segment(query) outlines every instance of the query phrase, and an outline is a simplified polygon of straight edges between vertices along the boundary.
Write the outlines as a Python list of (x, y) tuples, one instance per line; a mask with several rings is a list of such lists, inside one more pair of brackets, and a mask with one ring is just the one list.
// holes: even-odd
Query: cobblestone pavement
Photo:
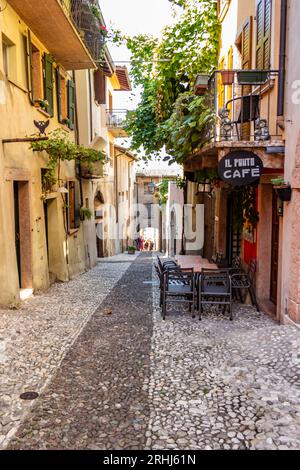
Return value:
[(19, 396), (22, 392), (32, 390), (40, 393), (47, 385), (60, 364), (65, 354), (99, 305), (128, 268), (136, 256), (118, 255), (98, 264), (95, 268), (67, 283), (58, 283), (54, 285), (45, 293), (33, 297), (22, 303), (21, 308), (16, 310), (0, 310), (0, 449), (4, 447), (9, 439), (15, 432), (21, 421), (27, 413), (32, 403), (20, 400)]
[[(228, 317), (213, 311), (206, 312), (201, 322), (192, 319), (189, 312), (171, 311), (163, 322), (158, 307), (158, 287), (156, 281), (151, 285), (151, 257), (143, 253), (127, 270), (120, 273), (118, 282), (100, 306), (88, 320), (61, 363), (60, 367), (31, 410), (8, 445), (12, 449), (85, 449), (300, 449), (300, 331), (294, 326), (279, 326), (268, 317), (258, 313), (250, 306), (235, 306), (235, 320), (231, 323)], [(90, 294), (93, 287), (87, 278), (87, 289)], [(96, 268), (107, 270), (107, 262)], [(124, 265), (116, 263), (109, 266), (118, 268)]]

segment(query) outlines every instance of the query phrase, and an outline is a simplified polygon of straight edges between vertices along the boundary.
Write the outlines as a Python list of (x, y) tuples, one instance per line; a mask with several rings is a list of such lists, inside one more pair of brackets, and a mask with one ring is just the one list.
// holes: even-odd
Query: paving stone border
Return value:
[(22, 392), (34, 390), (40, 393), (46, 388), (67, 352), (95, 311), (103, 301), (137, 256), (120, 255), (108, 259), (106, 263), (101, 261), (95, 268), (79, 276), (67, 283), (56, 283), (46, 292), (37, 295), (23, 302), (19, 310), (10, 310), (0, 309), (0, 408), (1, 412), (0, 423), (0, 449), (5, 447), (34, 403), (20, 400), (19, 396)]

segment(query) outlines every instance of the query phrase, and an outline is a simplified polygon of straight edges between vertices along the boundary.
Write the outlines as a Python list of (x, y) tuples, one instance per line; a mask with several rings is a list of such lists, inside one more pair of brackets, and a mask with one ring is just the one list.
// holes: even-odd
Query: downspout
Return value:
[(286, 72), (285, 68), (286, 62), (286, 51), (287, 19), (287, 0), (281, 0), (281, 8), (280, 31), (280, 42), (279, 65), (279, 75), (278, 92), (277, 115), (278, 117), (282, 117), (284, 114), (285, 85), (285, 80)]
[(89, 103), (90, 121), (90, 140), (92, 143), (93, 137), (93, 115), (92, 110), (93, 112), (92, 105), (92, 92), (91, 75), (90, 70), (88, 70), (88, 74), (89, 80), (88, 79), (89, 91)]

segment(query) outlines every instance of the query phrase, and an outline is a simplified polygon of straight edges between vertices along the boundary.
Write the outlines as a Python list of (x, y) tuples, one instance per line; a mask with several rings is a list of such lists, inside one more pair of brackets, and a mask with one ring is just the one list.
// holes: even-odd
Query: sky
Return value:
[[(174, 19), (172, 13), (171, 3), (167, 0), (98, 0), (104, 17), (107, 29), (111, 28), (120, 30), (127, 35), (150, 34), (159, 37), (162, 30), (165, 26), (173, 23)], [(134, 109), (139, 101), (140, 93), (140, 89), (133, 89), (132, 93), (124, 92), (115, 92), (113, 97), (115, 109)], [(131, 64), (123, 61), (130, 61), (130, 53), (126, 47), (116, 46), (112, 44), (108, 44), (109, 49), (113, 59), (117, 65), (126, 65), (129, 69)], [(143, 164), (142, 162), (138, 165), (140, 169), (152, 167), (157, 168), (157, 162)], [(120, 144), (129, 147), (129, 141), (127, 139), (120, 141)], [(164, 168), (168, 166), (167, 163), (161, 162), (159, 166)], [(176, 165), (172, 166), (173, 170), (175, 166), (180, 174), (180, 169)], [(163, 151), (161, 157), (165, 155)]]
[[(173, 21), (171, 3), (167, 0), (100, 0), (99, 3), (108, 29), (111, 27), (119, 30), (128, 35), (133, 35), (149, 33), (155, 36), (159, 36), (162, 29)], [(129, 98), (131, 94), (127, 93), (116, 93), (114, 99), (117, 109), (133, 109), (138, 101), (139, 95), (139, 90), (133, 90), (132, 102)], [(130, 61), (130, 53), (127, 49), (126, 46), (122, 47), (109, 44), (109, 49), (116, 65), (126, 65), (130, 67), (130, 63), (120, 63), (119, 61)]]

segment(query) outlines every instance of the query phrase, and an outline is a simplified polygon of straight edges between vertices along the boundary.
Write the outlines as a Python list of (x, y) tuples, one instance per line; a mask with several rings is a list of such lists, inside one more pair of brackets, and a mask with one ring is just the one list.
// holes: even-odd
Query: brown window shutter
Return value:
[(263, 56), (263, 68), (266, 69), (270, 69), (271, 44), (271, 23), (272, 17), (271, 19), (272, 11), (272, 1), (270, 0), (265, 0), (264, 22), (264, 35)]
[(272, 5), (272, 0), (259, 0), (257, 3), (257, 24), (256, 47), (256, 69), (269, 69), (270, 67), (271, 36), (271, 27)]
[(95, 101), (97, 101), (99, 105), (100, 104), (105, 104), (106, 102), (106, 78), (104, 73), (101, 69), (97, 69), (94, 73), (94, 83)]
[(243, 27), (242, 38), (242, 68), (245, 69), (251, 69), (252, 49), (252, 17), (249, 17), (246, 21)]

